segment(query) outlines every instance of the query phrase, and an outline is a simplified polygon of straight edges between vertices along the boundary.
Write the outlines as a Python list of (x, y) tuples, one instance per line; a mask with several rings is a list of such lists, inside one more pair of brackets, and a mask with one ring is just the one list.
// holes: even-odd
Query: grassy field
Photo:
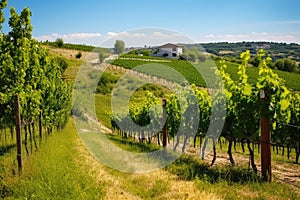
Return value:
[[(168, 66), (176, 70), (187, 79), (190, 83), (194, 83), (199, 86), (205, 87), (206, 83), (202, 77), (209, 80), (213, 78), (213, 71), (210, 69), (215, 66), (219, 68), (221, 64), (217, 61), (214, 62), (210, 60), (211, 61), (201, 62), (193, 65), (186, 61), (171, 60), (172, 62), (162, 62), (165, 61), (170, 61), (166, 59), (158, 59), (154, 64), (150, 64), (155, 67), (155, 65), (163, 65)], [(128, 60), (121, 57), (113, 62), (113, 64), (126, 68), (131, 69), (135, 68), (139, 66), (151, 63), (150, 57), (143, 58), (143, 56), (138, 57), (138, 56), (133, 57), (131, 55)], [(285, 81), (287, 87), (293, 90), (300, 90), (300, 74), (291, 73), (277, 70), (273, 70)], [(165, 78), (172, 81), (178, 81), (178, 78), (174, 74), (169, 72), (163, 73), (160, 71), (156, 70), (153, 72), (149, 69), (145, 71), (137, 69), (136, 70), (143, 72), (156, 75), (159, 77)], [(238, 64), (226, 62), (227, 67), (225, 71), (230, 74), (230, 75), (233, 80), (237, 80), (238, 76), (237, 72), (238, 70)], [(246, 72), (249, 77), (250, 83), (255, 84), (257, 80), (258, 72), (258, 68), (254, 67), (248, 67)], [(199, 70), (202, 73), (199, 76)], [(127, 58), (127, 56), (124, 57)]]

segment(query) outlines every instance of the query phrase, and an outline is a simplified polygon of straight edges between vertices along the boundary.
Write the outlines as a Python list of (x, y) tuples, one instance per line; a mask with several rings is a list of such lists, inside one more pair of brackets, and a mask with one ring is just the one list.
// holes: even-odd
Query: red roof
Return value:
[(176, 48), (181, 47), (182, 49), (183, 45), (174, 44), (168, 43), (166, 44), (165, 44), (161, 46), (157, 47), (160, 48)]

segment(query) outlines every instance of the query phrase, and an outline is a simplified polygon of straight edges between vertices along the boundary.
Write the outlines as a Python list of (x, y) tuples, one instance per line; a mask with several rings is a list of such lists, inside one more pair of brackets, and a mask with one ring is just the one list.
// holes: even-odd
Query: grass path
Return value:
[(82, 158), (82, 155), (78, 154), (78, 150), (81, 146), (79, 145), (78, 138), (74, 131), (75, 128), (72, 122), (67, 125), (64, 131), (55, 133), (51, 136), (47, 138), (47, 140), (36, 153), (31, 156), (25, 158), (23, 172), (20, 177), (16, 176), (12, 177), (5, 176), (4, 181), (10, 190), (9, 195), (6, 199), (102, 199), (105, 194), (105, 185), (104, 181), (96, 181), (90, 174), (89, 167), (86, 162), (81, 162)]
[[(110, 199), (206, 199), (296, 199), (300, 197), (295, 194), (288, 185), (274, 182), (270, 184), (269, 183), (249, 182), (242, 183), (223, 180), (216, 182), (209, 182), (209, 173), (205, 179), (207, 172), (193, 171), (201, 176), (188, 180), (183, 178), (180, 174), (190, 173), (204, 163), (198, 159), (194, 163), (190, 163), (190, 157), (183, 158), (179, 164), (172, 164), (170, 170), (161, 169), (152, 173), (144, 174), (137, 174), (123, 173), (107, 167), (96, 160), (85, 148), (78, 135), (72, 117), (63, 132), (57, 132), (50, 136), (41, 148), (33, 155), (25, 160), (23, 173), (21, 177), (5, 175), (2, 181), (0, 175), (0, 181), (9, 189), (5, 196), (5, 199)], [(12, 153), (11, 158), (15, 156)]]
[[(23, 172), (20, 177), (17, 176), (11, 177), (8, 172), (2, 181), (8, 190), (2, 197), (6, 199), (110, 199), (201, 199), (222, 199), (217, 195), (212, 192), (202, 191), (197, 189), (195, 182), (180, 180), (175, 176), (163, 170), (159, 170), (153, 173), (147, 174), (129, 174), (116, 171), (105, 166), (99, 162), (88, 152), (77, 134), (72, 117), (66, 128), (61, 132), (54, 133), (50, 136), (42, 147), (32, 156), (25, 159)], [(11, 154), (9, 160), (13, 160)]]
[(78, 155), (80, 155), (80, 160), (77, 161), (85, 163), (89, 166), (89, 172), (92, 177), (98, 182), (104, 181), (105, 185), (105, 195), (104, 199), (174, 199), (221, 199), (219, 196), (213, 193), (198, 190), (194, 182), (181, 180), (177, 180), (179, 178), (163, 170), (159, 170), (155, 172), (146, 174), (132, 174), (119, 172), (113, 169), (108, 168), (99, 162), (89, 153), (81, 142), (78, 136), (75, 142), (77, 147)]

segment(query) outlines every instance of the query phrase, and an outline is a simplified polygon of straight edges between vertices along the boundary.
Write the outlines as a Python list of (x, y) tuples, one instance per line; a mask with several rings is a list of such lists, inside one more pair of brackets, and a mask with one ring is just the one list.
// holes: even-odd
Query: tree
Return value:
[(196, 53), (192, 52), (191, 51), (188, 55), (187, 53), (187, 57), (188, 61), (195, 62), (196, 62), (197, 58), (197, 57)]
[(124, 41), (120, 40), (116, 40), (116, 41), (114, 45), (114, 51), (116, 54), (120, 54), (124, 52), (125, 50), (125, 45)]
[(206, 58), (206, 57), (203, 53), (199, 53), (198, 56), (198, 60), (201, 62), (205, 62)]
[(2, 28), (2, 23), (3, 23), (5, 19), (4, 16), (4, 12), (1, 10), (4, 9), (7, 5), (7, 0), (1, 0), (0, 5), (0, 31)]
[(296, 62), (291, 59), (287, 58), (283, 58), (285, 59), (278, 59), (275, 63), (275, 67), (279, 70), (281, 70), (291, 72), (297, 72), (297, 66)]
[(100, 50), (98, 54), (99, 62), (99, 63), (103, 63), (105, 59), (105, 58), (109, 57), (109, 54), (107, 53), (103, 50), (101, 50), (101, 52)]
[(55, 42), (58, 48), (59, 46), (59, 48), (63, 47), (64, 43), (62, 38), (57, 38)]

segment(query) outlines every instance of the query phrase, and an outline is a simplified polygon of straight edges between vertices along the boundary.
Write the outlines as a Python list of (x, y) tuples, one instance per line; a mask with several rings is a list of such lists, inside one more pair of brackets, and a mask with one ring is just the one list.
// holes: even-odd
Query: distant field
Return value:
[[(181, 74), (190, 82), (202, 87), (206, 87), (206, 84), (204, 80), (199, 74), (196, 68), (205, 69), (206, 73), (201, 73), (206, 75), (205, 79), (210, 79), (213, 75), (214, 72), (211, 69), (213, 66), (220, 67), (220, 63), (216, 62), (208, 61), (196, 64), (193, 66), (190, 62), (186, 61), (176, 60), (172, 60), (170, 62), (163, 62), (166, 60), (170, 61), (171, 60), (165, 59), (161, 59), (160, 58), (161, 62), (157, 61), (153, 64), (151, 64), (155, 62), (148, 61), (149, 57), (137, 56), (133, 57), (131, 56), (132, 59), (124, 59), (120, 58), (115, 60), (112, 64), (123, 67), (128, 69), (132, 69), (138, 66), (146, 64), (157, 65), (161, 64), (162, 65), (166, 65), (173, 68)], [(287, 87), (293, 90), (300, 91), (300, 74), (291, 73), (277, 70), (273, 71), (279, 75), (279, 77), (284, 79)], [(238, 64), (233, 63), (229, 62), (226, 62), (227, 67), (225, 71), (229, 74), (233, 80), (238, 80), (238, 75), (237, 73), (238, 69)], [(254, 67), (249, 67), (246, 72), (249, 78), (250, 83), (255, 84), (257, 80), (258, 72), (258, 68)], [(154, 75), (173, 81), (178, 81), (177, 77), (170, 73), (165, 73), (164, 74), (162, 70), (158, 75), (157, 73)], [(151, 68), (145, 72), (151, 74)], [(137, 57), (139, 59), (133, 59)]]

